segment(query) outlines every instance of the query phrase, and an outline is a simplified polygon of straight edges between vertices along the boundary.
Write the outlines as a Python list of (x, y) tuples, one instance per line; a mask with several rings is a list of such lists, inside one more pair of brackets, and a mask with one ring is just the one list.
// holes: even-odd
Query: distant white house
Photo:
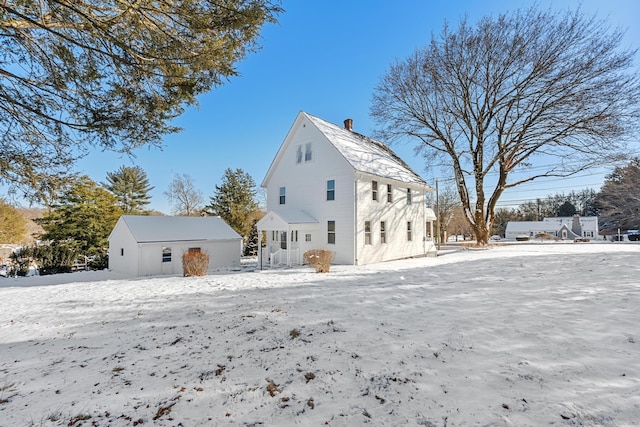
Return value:
[(436, 253), (432, 238), (435, 216), (433, 210), (427, 206), (427, 195), (434, 190), (385, 144), (352, 131), (352, 120), (347, 119), (343, 128), (304, 112), (299, 112), (260, 185), (267, 190), (267, 213), (257, 224), (258, 230), (266, 233), (266, 247), (261, 253), (260, 265), (268, 263), (301, 264), (305, 250), (324, 249), (335, 252), (334, 263), (359, 265)]
[(527, 236), (534, 239), (537, 234), (547, 233), (556, 238), (563, 240), (572, 240), (578, 238), (598, 239), (598, 217), (582, 217), (576, 214), (572, 217), (552, 217), (544, 218), (543, 221), (512, 221), (508, 222), (505, 233), (505, 239), (514, 239), (521, 236)]
[(109, 237), (109, 266), (111, 270), (134, 276), (182, 274), (182, 255), (189, 251), (204, 252), (209, 254), (209, 271), (224, 268), (240, 266), (242, 238), (227, 224), (219, 217), (146, 216), (131, 216), (125, 215), (119, 219)]

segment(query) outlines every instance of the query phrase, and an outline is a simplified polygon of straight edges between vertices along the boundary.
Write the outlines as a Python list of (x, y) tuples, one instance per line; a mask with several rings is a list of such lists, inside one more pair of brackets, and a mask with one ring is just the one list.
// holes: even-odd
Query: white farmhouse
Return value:
[(133, 216), (125, 215), (119, 219), (109, 237), (109, 269), (133, 276), (182, 274), (182, 256), (186, 251), (209, 253), (209, 262), (208, 271), (224, 268), (239, 267), (242, 247), (242, 238), (227, 224), (219, 217), (150, 216)]
[(578, 215), (570, 217), (547, 217), (540, 221), (511, 221), (507, 223), (505, 234), (505, 239), (516, 239), (516, 237), (525, 236), (533, 238), (538, 234), (547, 233), (556, 238), (562, 240), (571, 240), (581, 238), (596, 239), (598, 236), (598, 217), (582, 217)]
[(311, 249), (332, 250), (335, 254), (334, 263), (358, 265), (437, 253), (432, 238), (435, 218), (433, 210), (427, 207), (427, 194), (433, 191), (422, 178), (384, 144), (352, 131), (352, 120), (347, 119), (343, 128), (304, 112), (300, 112), (279, 149), (261, 185), (267, 192), (267, 213), (257, 224), (260, 236), (265, 232), (267, 241), (258, 264), (302, 264), (304, 252)]

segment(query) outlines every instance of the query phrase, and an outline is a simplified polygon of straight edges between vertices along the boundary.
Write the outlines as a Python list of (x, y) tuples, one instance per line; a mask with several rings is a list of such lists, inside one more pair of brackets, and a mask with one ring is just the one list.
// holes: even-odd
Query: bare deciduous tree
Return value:
[[(493, 224), (496, 204), (505, 190), (542, 177), (568, 176), (590, 167), (624, 157), (627, 140), (637, 132), (640, 114), (640, 79), (632, 64), (635, 51), (619, 49), (623, 32), (579, 11), (559, 15), (533, 9), (481, 19), (475, 26), (463, 20), (455, 31), (446, 25), (439, 38), (432, 37), (431, 44), (392, 66), (375, 89), (371, 113), (380, 126), (379, 136), (391, 142), (408, 138), (419, 142), (418, 148), (428, 159), (439, 158), (452, 170), (465, 214), (479, 243), (486, 244)], [(529, 167), (542, 156), (549, 167), (543, 170)]]
[(187, 174), (179, 174), (174, 176), (167, 189), (163, 194), (169, 199), (171, 207), (171, 214), (183, 216), (192, 216), (199, 215), (203, 206), (203, 199), (201, 191), (197, 189), (191, 177)]

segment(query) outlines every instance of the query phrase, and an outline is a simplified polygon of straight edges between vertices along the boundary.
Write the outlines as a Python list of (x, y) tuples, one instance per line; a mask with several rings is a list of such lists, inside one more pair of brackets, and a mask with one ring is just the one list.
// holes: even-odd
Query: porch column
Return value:
[(291, 228), (289, 224), (287, 226), (287, 234), (286, 238), (288, 239), (286, 247), (287, 247), (287, 266), (291, 268), (291, 263), (290, 256), (292, 243), (291, 240)]
[(258, 240), (257, 244), (258, 256), (258, 264), (261, 270), (262, 270), (262, 247), (261, 243), (262, 237), (262, 230), (258, 229)]

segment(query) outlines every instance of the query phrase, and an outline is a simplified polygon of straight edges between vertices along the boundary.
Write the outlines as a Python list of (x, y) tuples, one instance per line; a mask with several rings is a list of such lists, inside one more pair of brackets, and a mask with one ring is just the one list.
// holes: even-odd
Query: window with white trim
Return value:
[(327, 185), (326, 196), (328, 201), (332, 201), (335, 200), (335, 180), (327, 180)]
[(409, 221), (407, 223), (407, 239), (408, 241), (412, 241), (412, 223), (413, 222)]
[(384, 244), (385, 242), (386, 244), (386, 232), (385, 221), (381, 221), (380, 224), (380, 243)]
[(162, 261), (163, 263), (172, 261), (172, 251), (171, 247), (162, 247)]
[(305, 144), (305, 162), (308, 162), (312, 160), (312, 142), (311, 144), (310, 142)]
[(328, 235), (327, 236), (327, 240), (328, 244), (335, 244), (336, 236), (336, 234), (335, 221), (328, 221), (327, 226)]
[(373, 201), (377, 201), (378, 199), (378, 182), (376, 181), (372, 181), (372, 199)]
[(302, 163), (303, 155), (303, 149), (302, 145), (297, 145), (296, 148), (296, 164), (298, 164)]
[(371, 245), (371, 221), (365, 221), (364, 225), (364, 229), (365, 245)]
[(306, 233), (305, 236), (305, 242), (311, 242), (311, 235), (310, 233)]
[(407, 205), (411, 205), (412, 203), (412, 195), (411, 188), (407, 188)]
[(391, 184), (387, 184), (387, 201), (388, 203), (392, 203), (392, 186)]
[(286, 200), (286, 187), (280, 187), (279, 192), (279, 204), (284, 205)]

